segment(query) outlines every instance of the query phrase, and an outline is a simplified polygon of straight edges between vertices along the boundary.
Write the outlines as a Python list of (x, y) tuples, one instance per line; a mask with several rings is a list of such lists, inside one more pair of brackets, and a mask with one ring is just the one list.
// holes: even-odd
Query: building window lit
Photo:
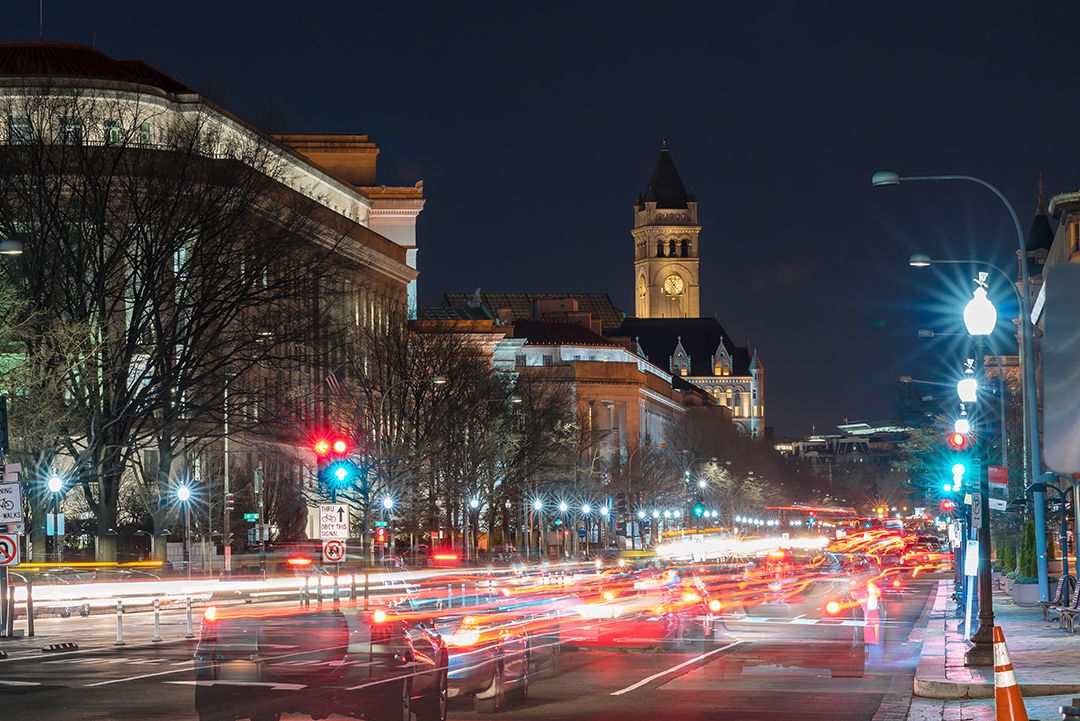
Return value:
[(545, 354), (543, 357), (543, 366), (554, 366), (554, 356)]
[(32, 139), (32, 125), (29, 117), (11, 116), (9, 118), (8, 137), (11, 144), (25, 145), (30, 143)]
[(680, 366), (679, 369), (679, 374), (682, 376), (687, 376), (688, 374), (688, 368), (685, 366)]
[(519, 355), (515, 355), (515, 366), (527, 366), (527, 359), (526, 355), (522, 354), (517, 354)]
[(150, 145), (151, 141), (151, 135), (149, 123), (143, 122), (139, 124), (137, 131), (137, 140), (138, 144), (143, 146)]
[(122, 134), (119, 121), (115, 120), (106, 120), (103, 124), (103, 140), (105, 144), (111, 146), (120, 144), (122, 140)]
[(82, 143), (82, 123), (78, 118), (66, 116), (60, 119), (59, 132), (59, 139), (62, 144), (71, 145), (76, 145)]

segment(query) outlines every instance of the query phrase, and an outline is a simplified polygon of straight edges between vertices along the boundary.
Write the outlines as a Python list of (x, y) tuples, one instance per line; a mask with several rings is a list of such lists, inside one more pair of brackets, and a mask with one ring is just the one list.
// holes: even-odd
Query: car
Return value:
[[(195, 705), (200, 721), (232, 721), (243, 717), (258, 721), (277, 721), (283, 713), (302, 713), (319, 719), (334, 714), (365, 718), (371, 721), (409, 721), (414, 714), (417, 721), (446, 721), (449, 656), (446, 643), (431, 621), (390, 607), (301, 610), (226, 611), (213, 606), (206, 608), (195, 654)], [(257, 695), (252, 693), (252, 684), (260, 687)]]
[(529, 666), (530, 640), (527, 625), (520, 614), (502, 612), (483, 605), (484, 611), (442, 616), (435, 621), (435, 626), (442, 634), (449, 650), (449, 698), (472, 697), (476, 713), (493, 713), (503, 710), (508, 702), (527, 699), (530, 670)]

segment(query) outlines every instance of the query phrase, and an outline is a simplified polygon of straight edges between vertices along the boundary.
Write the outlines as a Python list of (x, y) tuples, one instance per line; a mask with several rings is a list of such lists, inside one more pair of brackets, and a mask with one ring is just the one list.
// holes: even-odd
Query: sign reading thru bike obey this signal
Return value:
[(17, 524), (23, 522), (23, 511), (21, 487), (18, 483), (0, 483), (0, 525), (9, 524)]

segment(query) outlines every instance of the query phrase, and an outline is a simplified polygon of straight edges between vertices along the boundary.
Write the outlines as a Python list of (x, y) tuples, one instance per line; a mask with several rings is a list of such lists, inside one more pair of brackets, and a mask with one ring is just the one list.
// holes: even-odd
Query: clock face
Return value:
[(664, 289), (666, 293), (672, 296), (676, 296), (681, 295), (684, 289), (684, 284), (682, 278), (674, 274), (667, 277), (664, 282)]

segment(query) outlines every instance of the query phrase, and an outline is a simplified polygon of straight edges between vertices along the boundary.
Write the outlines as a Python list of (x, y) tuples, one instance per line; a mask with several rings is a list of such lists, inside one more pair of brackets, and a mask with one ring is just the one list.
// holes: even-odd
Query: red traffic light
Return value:
[(313, 444), (313, 448), (317, 456), (322, 457), (329, 455), (330, 449), (330, 442), (325, 439), (319, 439)]
[(941, 502), (940, 507), (943, 512), (948, 513), (952, 513), (955, 509), (955, 504), (952, 500), (946, 499)]
[(333, 449), (334, 453), (338, 454), (342, 454), (346, 453), (348, 449), (348, 445), (346, 440), (342, 438), (338, 438), (333, 441)]
[(955, 432), (948, 435), (948, 445), (954, 450), (963, 450), (967, 445), (968, 440), (966, 435), (956, 432)]

